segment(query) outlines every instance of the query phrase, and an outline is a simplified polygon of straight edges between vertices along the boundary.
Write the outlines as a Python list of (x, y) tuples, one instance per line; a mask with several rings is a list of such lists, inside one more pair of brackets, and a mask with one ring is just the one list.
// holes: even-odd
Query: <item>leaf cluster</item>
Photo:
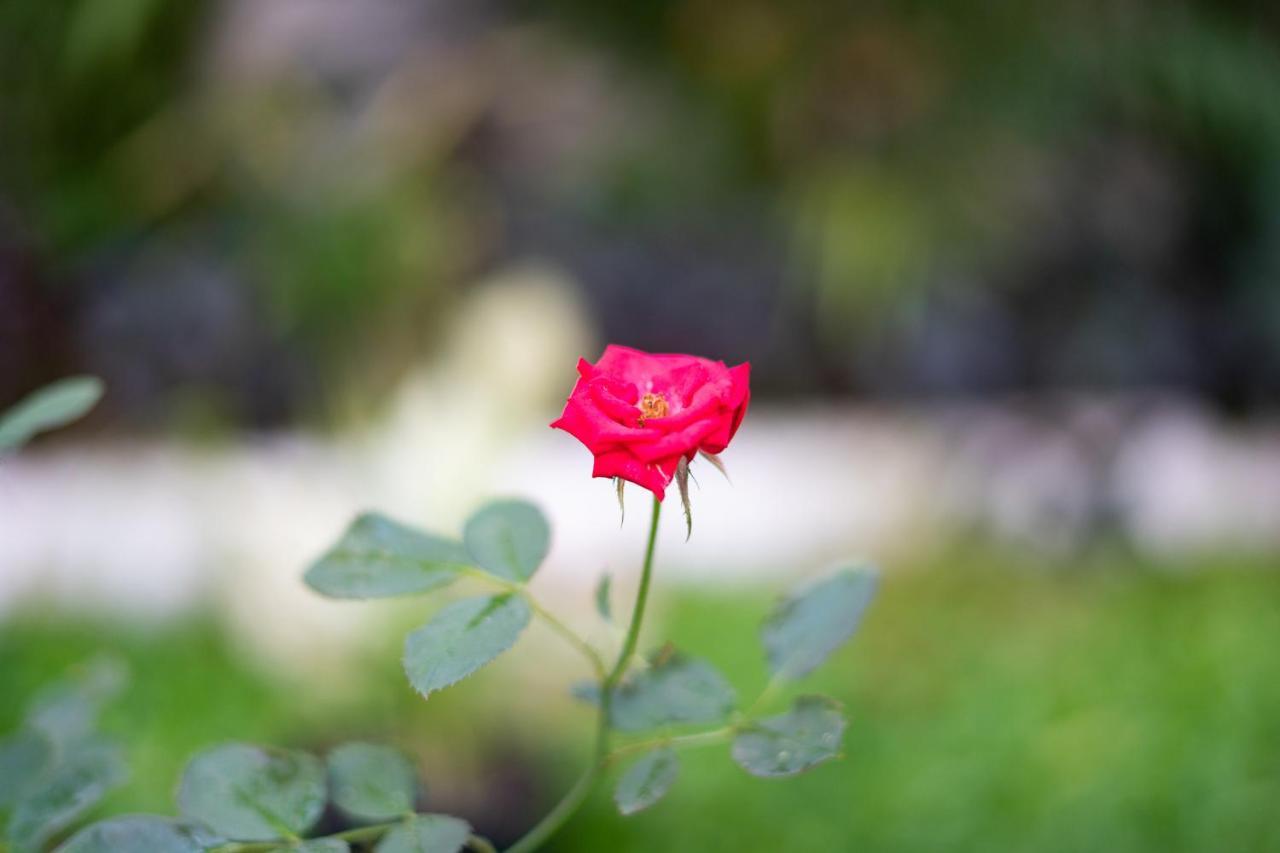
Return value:
[(19, 729), (0, 740), (0, 849), (7, 847), (17, 853), (32, 853), (43, 849), (47, 842), (72, 825), (114, 788), (126, 780), (127, 772), (118, 746), (98, 731), (98, 718), (104, 706), (122, 689), (127, 678), (123, 666), (114, 660), (102, 657), (76, 668), (65, 679), (48, 686), (34, 698)]
[[(761, 637), (772, 680), (765, 696), (748, 709), (741, 709), (736, 689), (711, 663), (667, 648), (612, 687), (606, 727), (615, 734), (657, 733), (656, 737), (627, 744), (605, 757), (608, 762), (639, 752), (616, 786), (615, 797), (621, 812), (629, 815), (657, 802), (677, 778), (679, 748), (728, 741), (733, 760), (750, 774), (763, 777), (792, 776), (838, 756), (846, 722), (838, 701), (826, 697), (800, 696), (785, 712), (767, 717), (756, 714), (773, 692), (808, 675), (854, 634), (875, 591), (877, 573), (866, 567), (845, 568), (781, 600), (763, 624)], [(525, 586), (547, 556), (551, 526), (534, 505), (508, 500), (486, 505), (467, 521), (461, 541), (449, 540), (374, 513), (361, 514), (306, 574), (308, 585), (325, 595), (341, 598), (381, 598), (436, 591), (467, 575), (480, 573), (501, 588), (495, 594), (461, 599), (444, 607), (406, 638), (403, 663), (410, 684), (425, 697), (467, 677), (512, 647), (534, 616), (551, 617), (531, 599)], [(599, 678), (573, 687), (577, 697), (598, 705), (606, 682), (600, 655), (589, 649)], [(611, 579), (605, 576), (594, 594), (597, 612), (611, 624)], [(689, 733), (690, 727), (715, 726), (709, 731)]]
[[(456, 853), (469, 846), (481, 851), (493, 851), (490, 844), (474, 835), (466, 821), (452, 816), (414, 812), (420, 793), (415, 770), (408, 758), (392, 747), (352, 741), (330, 751), (324, 761), (307, 752), (262, 747), (244, 743), (225, 743), (198, 753), (186, 766), (177, 791), (178, 817), (135, 815), (109, 819), (83, 829), (58, 848), (57, 853), (105, 853), (125, 851), (164, 853), (255, 853), (259, 851), (301, 851), (308, 853), (346, 853), (358, 845), (383, 853)], [(323, 837), (308, 837), (329, 804), (360, 826)]]

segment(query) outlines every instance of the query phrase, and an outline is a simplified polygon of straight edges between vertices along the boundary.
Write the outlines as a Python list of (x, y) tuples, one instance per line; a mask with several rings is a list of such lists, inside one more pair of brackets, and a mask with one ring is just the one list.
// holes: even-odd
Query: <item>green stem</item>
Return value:
[(624, 645), (615, 664), (602, 681), (594, 752), (590, 763), (572, 787), (555, 807), (524, 836), (508, 849), (507, 853), (531, 853), (536, 850), (560, 828), (582, 805), (607, 761), (609, 754), (609, 740), (612, 693), (624, 673), (635, 652), (644, 615), (649, 591), (661, 508), (661, 504), (655, 497), (639, 587)]
[(474, 834), (468, 837), (467, 846), (477, 853), (498, 853), (493, 844), (485, 838)]
[(780, 691), (784, 688), (785, 684), (784, 679), (779, 675), (775, 675), (770, 680), (754, 702), (747, 710), (744, 715), (747, 717), (753, 717), (769, 703), (773, 700)]
[[(377, 841), (384, 836), (387, 832), (403, 822), (402, 819), (388, 822), (358, 827), (324, 837), (360, 844)], [(267, 851), (281, 851), (290, 846), (288, 839), (265, 842), (233, 842), (214, 848), (214, 853), (263, 853)], [(481, 836), (473, 834), (468, 837), (467, 846), (478, 853), (498, 853), (491, 842)], [(297, 847), (302, 841), (293, 838), (293, 845)], [(410, 819), (415, 815), (409, 814), (405, 819)], [(7, 849), (0, 846), (0, 852)]]
[(608, 697), (611, 690), (619, 681), (635, 651), (645, 611), (652, 574), (652, 567), (661, 510), (661, 502), (655, 497), (653, 503), (650, 526), (640, 582), (627, 635), (622, 649), (615, 665), (604, 682), (604, 697)]
[(544, 621), (548, 626), (581, 652), (590, 662), (598, 678), (603, 678), (605, 671), (604, 661), (596, 650), (579, 635), (551, 613), (525, 592), (524, 597), (536, 615)]
[(467, 574), (507, 593), (522, 596), (537, 617), (544, 621), (547, 625), (587, 658), (598, 678), (603, 679), (605, 672), (604, 661), (594, 647), (539, 603), (524, 586), (504, 581), (478, 569), (469, 569)]
[(339, 840), (360, 843), (374, 841), (380, 838), (402, 821), (393, 821), (385, 823), (363, 826), (340, 832), (327, 837)]
[(733, 737), (737, 732), (736, 726), (727, 726), (717, 729), (677, 736), (661, 737), (630, 743), (613, 750), (606, 756), (606, 764), (611, 764), (631, 754), (650, 751), (657, 748), (688, 749), (722, 744)]

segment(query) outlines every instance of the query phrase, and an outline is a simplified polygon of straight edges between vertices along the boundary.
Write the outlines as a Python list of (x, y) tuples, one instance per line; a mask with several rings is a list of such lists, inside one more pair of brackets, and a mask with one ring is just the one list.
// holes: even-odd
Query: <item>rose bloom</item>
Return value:
[(726, 449), (746, 413), (750, 396), (748, 362), (729, 369), (724, 363), (682, 354), (651, 354), (618, 345), (609, 345), (594, 365), (581, 358), (578, 365), (579, 378), (560, 418), (550, 425), (577, 437), (594, 455), (593, 477), (620, 478), (650, 490), (661, 501), (682, 458), (692, 461), (698, 452), (714, 455)]

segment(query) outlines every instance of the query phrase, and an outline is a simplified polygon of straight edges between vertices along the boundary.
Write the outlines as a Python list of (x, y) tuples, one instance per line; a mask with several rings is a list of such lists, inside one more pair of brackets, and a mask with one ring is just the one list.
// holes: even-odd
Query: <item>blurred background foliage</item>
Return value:
[(0, 398), (13, 397), (58, 373), (92, 364), (105, 374), (125, 424), (167, 424), (193, 408), (228, 425), (268, 426), (330, 415), (344, 393), (377, 400), (414, 354), (428, 353), (456, 295), (488, 271), (534, 253), (572, 272), (605, 336), (657, 349), (709, 351), (753, 361), (763, 393), (933, 397), (1064, 387), (1181, 389), (1235, 413), (1273, 405), (1280, 383), (1280, 29), (1274, 6), (1263, 2), (971, 3), (665, 0), (446, 3), (385, 0), (355, 12), (339, 3), (127, 0), (14, 0), (0, 14), (3, 109), (0, 197), (0, 291), (7, 356), (0, 368)]

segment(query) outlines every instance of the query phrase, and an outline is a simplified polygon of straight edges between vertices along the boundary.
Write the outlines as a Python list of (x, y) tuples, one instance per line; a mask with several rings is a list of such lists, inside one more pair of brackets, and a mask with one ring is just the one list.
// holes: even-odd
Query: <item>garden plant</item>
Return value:
[[(686, 537), (691, 533), (690, 466), (701, 458), (724, 473), (720, 456), (736, 434), (749, 404), (749, 369), (684, 355), (657, 355), (611, 345), (595, 364), (580, 360), (578, 380), (555, 427), (576, 436), (594, 456), (593, 476), (614, 479), (621, 513), (628, 482), (653, 493), (637, 591), (615, 649), (594, 646), (537, 600), (528, 585), (549, 553), (552, 529), (534, 504), (510, 498), (489, 503), (470, 516), (457, 539), (424, 532), (376, 512), (361, 513), (305, 574), (306, 583), (321, 595), (341, 599), (376, 599), (437, 593), (465, 578), (481, 583), (487, 591), (448, 603), (404, 639), (403, 668), (410, 685), (425, 699), (474, 673), (510, 649), (533, 620), (540, 620), (584, 657), (593, 679), (571, 687), (594, 713), (591, 756), (577, 779), (554, 807), (507, 850), (511, 853), (537, 851), (577, 811), (593, 788), (608, 775), (619, 813), (630, 816), (657, 803), (678, 780), (681, 751), (725, 746), (739, 768), (762, 778), (794, 776), (840, 755), (846, 720), (839, 702), (813, 694), (780, 703), (783, 690), (808, 675), (853, 634), (877, 586), (874, 570), (852, 563), (782, 599), (764, 621), (760, 638), (772, 678), (760, 695), (746, 703), (713, 664), (668, 645), (642, 655), (639, 642), (653, 578), (658, 531), (666, 489), (675, 483), (683, 505)], [(419, 779), (410, 758), (389, 746), (353, 741), (321, 756), (239, 742), (216, 745), (192, 757), (177, 787), (177, 817), (138, 815), (110, 818), (80, 830), (56, 848), (64, 853), (151, 851), (158, 853), (375, 850), (379, 853), (493, 851), (497, 848), (461, 818), (421, 811)], [(37, 702), (22, 729), (0, 742), (0, 848), (22, 853), (42, 850), (126, 775), (120, 752), (93, 731), (97, 708), (118, 686), (119, 678), (100, 664)], [(315, 827), (329, 804), (347, 819), (349, 828), (316, 838)], [(613, 623), (611, 579), (605, 575), (595, 589), (598, 617)]]

